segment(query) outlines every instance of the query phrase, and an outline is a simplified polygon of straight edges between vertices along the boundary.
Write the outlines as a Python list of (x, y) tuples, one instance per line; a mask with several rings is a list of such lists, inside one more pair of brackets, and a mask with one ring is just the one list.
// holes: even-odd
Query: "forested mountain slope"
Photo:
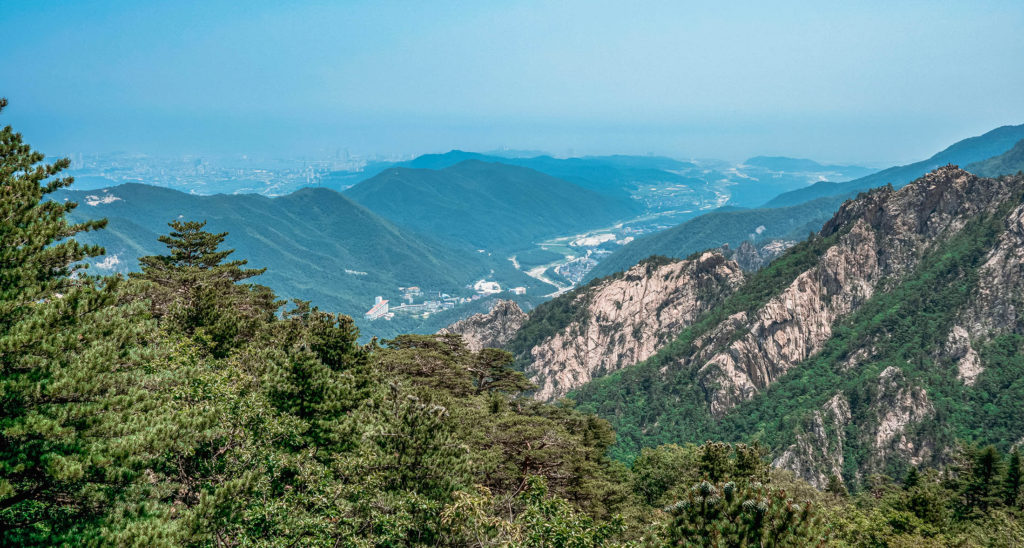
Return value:
[(606, 276), (625, 270), (645, 258), (655, 255), (677, 258), (683, 258), (697, 251), (719, 247), (726, 244), (737, 248), (742, 242), (772, 239), (801, 239), (821, 226), (849, 196), (831, 196), (788, 207), (752, 209), (738, 209), (730, 208), (710, 212), (668, 229), (638, 238), (602, 259), (587, 276), (592, 279)]
[(449, 242), (461, 242), (478, 249), (506, 251), (530, 248), (538, 241), (557, 236), (563, 236), (611, 224), (640, 212), (639, 204), (627, 197), (614, 198), (527, 168), (472, 160), (438, 170), (399, 168), (390, 169), (347, 190), (347, 196), (398, 225)]
[(597, 280), (538, 306), (506, 346), (517, 356), (519, 366), (538, 387), (533, 397), (543, 400), (555, 400), (595, 378), (635, 364), (649, 357), (703, 313), (718, 304), (741, 285), (745, 278), (739, 266), (716, 252), (703, 252), (684, 260), (671, 260), (660, 257), (643, 261), (624, 273)]
[(284, 197), (270, 198), (257, 195), (227, 195), (197, 196), (148, 185), (127, 184), (100, 191), (59, 191), (53, 199), (78, 202), (81, 206), (71, 214), (73, 219), (105, 217), (110, 221), (106, 231), (83, 235), (81, 240), (105, 246), (108, 271), (135, 271), (137, 257), (161, 252), (166, 247), (156, 239), (173, 219), (206, 220), (211, 231), (231, 233), (228, 243), (255, 266), (269, 268), (259, 281), (288, 297), (301, 296), (326, 309), (348, 313), (358, 317), (370, 306), (375, 295), (392, 295), (399, 286), (414, 285), (436, 290), (465, 291), (465, 286), (495, 270), (508, 281), (528, 286), (537, 282), (515, 270), (503, 259), (491, 258), (467, 249), (458, 249), (397, 227), (335, 191), (324, 189), (305, 189)]
[(940, 463), (948, 459), (957, 438), (1009, 448), (1024, 436), (1024, 423), (1018, 420), (1024, 398), (1022, 340), (1019, 296), (1024, 288), (1024, 178), (982, 179), (954, 167), (944, 167), (898, 190), (882, 187), (845, 204), (814, 237), (794, 247), (761, 271), (648, 360), (590, 383), (573, 394), (583, 407), (609, 419), (621, 434), (617, 454), (631, 454), (648, 445), (709, 439), (758, 440), (769, 445), (778, 465), (792, 469), (820, 487), (834, 473), (850, 485), (860, 485), (871, 472), (899, 474), (909, 466)]
[(784, 193), (764, 204), (764, 207), (781, 207), (797, 204), (821, 197), (853, 193), (892, 183), (897, 188), (943, 165), (950, 164), (965, 165), (1001, 155), (1011, 149), (1019, 141), (1024, 138), (1024, 124), (1015, 126), (1003, 126), (992, 130), (982, 135), (961, 140), (925, 160), (902, 166), (895, 166), (864, 177), (843, 183), (825, 182), (818, 183), (806, 188)]
[(965, 169), (980, 176), (989, 177), (995, 177), (1001, 175), (1013, 174), (1024, 170), (1024, 138), (1013, 147), (1013, 148), (1002, 154), (985, 160), (968, 165)]

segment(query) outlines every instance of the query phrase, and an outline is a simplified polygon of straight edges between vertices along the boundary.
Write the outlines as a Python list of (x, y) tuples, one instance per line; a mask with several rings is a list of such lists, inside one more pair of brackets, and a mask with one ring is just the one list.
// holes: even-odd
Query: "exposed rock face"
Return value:
[(980, 277), (976, 293), (972, 301), (974, 305), (962, 314), (961, 323), (973, 339), (1004, 333), (1008, 331), (1020, 333), (1021, 319), (1021, 296), (1024, 292), (1024, 205), (1020, 205), (1012, 211), (1007, 220), (1007, 228), (989, 254), (980, 270)]
[[(915, 466), (933, 459), (935, 450), (931, 441), (915, 435), (913, 427), (934, 416), (934, 408), (923, 388), (910, 385), (899, 368), (887, 367), (876, 380), (875, 398), (867, 403), (867, 412), (858, 435), (871, 449), (871, 458), (856, 471), (857, 478), (882, 470), (889, 459), (899, 457)], [(773, 466), (791, 470), (819, 488), (824, 488), (832, 474), (842, 477), (844, 463), (844, 448), (848, 443), (846, 429), (853, 420), (849, 401), (843, 393), (837, 393), (811, 417), (811, 427), (797, 437), (796, 441), (773, 461)]]
[(924, 389), (909, 385), (903, 374), (898, 368), (890, 366), (881, 373), (878, 384), (879, 394), (873, 403), (872, 408), (877, 419), (874, 435), (872, 458), (869, 463), (884, 463), (891, 453), (897, 453), (913, 465), (919, 465), (931, 455), (932, 449), (928, 443), (921, 441), (914, 441), (908, 427), (919, 423), (934, 414), (934, 409)]
[[(765, 388), (808, 357), (819, 351), (832, 334), (832, 326), (858, 308), (876, 292), (892, 286), (915, 267), (925, 253), (962, 228), (971, 217), (994, 210), (1012, 194), (1009, 181), (982, 179), (948, 165), (896, 191), (885, 187), (845, 203), (819, 234), (824, 238), (836, 233), (838, 240), (822, 256), (814, 267), (802, 273), (783, 291), (747, 317), (731, 317), (697, 345), (701, 349), (684, 364), (699, 366), (701, 384), (713, 415), (720, 416), (739, 403)], [(1007, 237), (1005, 257), (1019, 269), (1019, 259), (1010, 255), (1023, 253), (1021, 245), (1012, 235)], [(1009, 303), (1000, 303), (1008, 314), (1017, 314)], [(1007, 268), (994, 269), (991, 277), (998, 278)], [(999, 262), (1003, 256), (994, 253), (992, 261)]]
[(751, 272), (759, 270), (768, 264), (790, 247), (798, 242), (786, 240), (774, 240), (757, 246), (748, 241), (742, 242), (739, 247), (731, 251), (727, 245), (722, 248), (723, 255), (736, 262), (746, 272)]
[(817, 267), (798, 276), (785, 291), (771, 300), (742, 326), (747, 333), (724, 349), (710, 347), (702, 350), (696, 357), (705, 364), (701, 367), (702, 380), (713, 414), (720, 415), (744, 399), (748, 399), (815, 352), (832, 336), (832, 322), (848, 313), (872, 296), (874, 284), (882, 273), (875, 260), (877, 252), (875, 236), (865, 222), (858, 221), (839, 243), (828, 250)]
[(539, 387), (534, 397), (544, 400), (556, 399), (596, 377), (637, 363), (651, 356), (662, 346), (695, 320), (698, 315), (719, 303), (743, 283), (744, 276), (739, 265), (713, 252), (706, 252), (696, 259), (670, 262), (659, 266), (643, 263), (636, 265), (619, 278), (606, 281), (577, 297), (577, 305), (587, 307), (581, 320), (573, 322), (532, 349), (527, 373)]
[(980, 357), (976, 350), (972, 346), (969, 333), (962, 326), (956, 325), (951, 331), (944, 349), (947, 356), (956, 363), (958, 378), (969, 386), (974, 384), (978, 376), (983, 370)]
[(509, 342), (526, 321), (528, 316), (514, 301), (504, 300), (498, 300), (488, 314), (477, 314), (454, 323), (447, 327), (440, 330), (440, 334), (453, 333), (460, 334), (470, 350), (478, 351), (484, 348), (500, 348)]
[(845, 426), (851, 422), (852, 417), (847, 399), (841, 394), (836, 394), (818, 411), (812, 415), (810, 430), (798, 436), (797, 441), (771, 463), (775, 467), (790, 470), (820, 489), (825, 487), (831, 475), (842, 477), (844, 461)]

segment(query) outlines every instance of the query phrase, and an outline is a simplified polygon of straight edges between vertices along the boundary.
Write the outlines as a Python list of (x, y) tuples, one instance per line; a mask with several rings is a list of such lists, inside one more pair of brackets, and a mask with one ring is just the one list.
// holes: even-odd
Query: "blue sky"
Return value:
[(411, 154), (452, 149), (543, 149), (557, 154), (644, 153), (738, 159), (757, 154), (778, 154), (882, 165), (919, 159), (956, 140), (1003, 125), (1024, 123), (1024, 1), (926, 2), (384, 2), (59, 2), (10, 0), (0, 11), (0, 31), (6, 44), (0, 59), (0, 94), (12, 101), (0, 122), (16, 126), (36, 148), (55, 153), (121, 151), (192, 153), (312, 154), (346, 148), (355, 153)]

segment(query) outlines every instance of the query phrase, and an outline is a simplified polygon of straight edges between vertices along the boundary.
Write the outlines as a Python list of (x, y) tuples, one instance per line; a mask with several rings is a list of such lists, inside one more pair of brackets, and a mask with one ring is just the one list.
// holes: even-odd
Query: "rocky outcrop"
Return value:
[(477, 314), (454, 323), (447, 327), (440, 330), (440, 334), (454, 333), (462, 335), (463, 339), (470, 350), (475, 352), (485, 348), (500, 348), (507, 344), (526, 321), (528, 317), (513, 300), (497, 300), (488, 314)]
[(777, 468), (790, 470), (820, 489), (825, 487), (831, 475), (842, 477), (844, 464), (845, 427), (850, 423), (852, 418), (848, 400), (841, 394), (836, 394), (818, 411), (812, 415), (809, 429), (797, 437), (797, 441), (773, 461), (772, 465)]
[(854, 421), (848, 398), (842, 393), (837, 393), (810, 417), (810, 427), (796, 437), (796, 441), (774, 459), (773, 466), (790, 470), (819, 488), (825, 488), (831, 475), (842, 476), (844, 471), (844, 451), (852, 444), (869, 447), (870, 457), (855, 470), (855, 480), (882, 471), (889, 460), (897, 458), (916, 466), (930, 461), (936, 455), (933, 441), (916, 434), (915, 426), (933, 417), (935, 410), (924, 389), (910, 384), (903, 373), (896, 367), (887, 367), (876, 379), (874, 389), (867, 392), (874, 395), (871, 400), (860, 404), (868, 406), (866, 412), (858, 414), (857, 440), (848, 440), (847, 427)]
[(978, 270), (978, 279), (968, 305), (960, 312), (943, 348), (937, 354), (937, 358), (955, 366), (958, 378), (968, 386), (973, 386), (984, 370), (981, 357), (975, 348), (996, 336), (1007, 333), (1024, 333), (1024, 323), (1021, 313), (1024, 291), (1024, 205), (1019, 205), (1011, 211), (1005, 220), (1005, 230), (986, 256), (983, 264)]
[[(698, 367), (701, 384), (713, 415), (721, 416), (741, 401), (751, 398), (808, 357), (819, 351), (832, 334), (833, 325), (857, 309), (876, 292), (892, 287), (916, 266), (922, 256), (961, 229), (972, 217), (993, 211), (1011, 195), (1012, 185), (1009, 181), (982, 179), (948, 165), (896, 191), (890, 187), (878, 189), (845, 203), (820, 232), (820, 238), (835, 236), (836, 242), (823, 253), (816, 265), (798, 275), (792, 283), (758, 310), (742, 318), (730, 317), (727, 325), (711, 331), (721, 334), (697, 345), (699, 350), (680, 365)], [(1021, 253), (1021, 247), (1013, 248), (1014, 242), (1007, 241), (1006, 254)], [(1016, 312), (1008, 304), (1004, 304), (1008, 314)]]
[(739, 247), (733, 250), (726, 243), (721, 250), (724, 256), (736, 262), (746, 272), (753, 272), (761, 269), (797, 242), (790, 240), (772, 240), (756, 246), (748, 241), (742, 242)]
[(716, 345), (701, 350), (696, 358), (704, 363), (700, 370), (702, 381), (713, 414), (720, 415), (741, 401), (749, 398), (818, 350), (832, 335), (831, 323), (847, 314), (872, 296), (875, 284), (882, 272), (875, 260), (877, 249), (874, 234), (867, 224), (859, 221), (840, 240), (838, 244), (828, 249), (817, 267), (801, 274), (780, 294), (771, 300), (743, 325), (740, 332), (745, 334), (722, 349)]
[(744, 276), (739, 265), (713, 252), (705, 252), (697, 258), (660, 264), (641, 262), (621, 276), (600, 283), (577, 296), (573, 306), (584, 308), (574, 321), (532, 348), (527, 373), (539, 387), (535, 394), (538, 399), (551, 400), (562, 396), (592, 379), (645, 360), (697, 318), (703, 312), (718, 304), (744, 282)]
[(979, 280), (971, 307), (963, 313), (958, 323), (975, 339), (1007, 332), (1021, 332), (1020, 326), (1024, 324), (1021, 320), (1022, 295), (1024, 295), (1024, 205), (1020, 205), (1011, 212), (1006, 221), (1007, 226), (997, 243), (989, 253), (979, 273)]
[(983, 370), (979, 353), (973, 348), (968, 331), (961, 326), (955, 325), (951, 331), (943, 350), (947, 357), (956, 364), (958, 378), (968, 386), (973, 385)]
[(894, 454), (898, 454), (903, 460), (917, 467), (933, 454), (930, 440), (916, 439), (909, 428), (934, 415), (934, 408), (923, 388), (910, 385), (904, 375), (898, 368), (890, 366), (881, 373), (878, 382), (878, 395), (871, 404), (872, 413), (876, 419), (873, 424), (861, 424), (862, 430), (866, 428), (869, 438), (873, 433), (872, 453), (867, 465), (870, 469), (877, 470)]

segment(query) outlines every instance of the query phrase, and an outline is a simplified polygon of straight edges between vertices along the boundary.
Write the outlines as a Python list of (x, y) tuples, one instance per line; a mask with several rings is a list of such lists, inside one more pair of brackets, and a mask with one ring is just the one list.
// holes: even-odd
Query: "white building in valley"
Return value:
[(502, 290), (500, 286), (497, 282), (481, 280), (474, 285), (474, 289), (478, 294), (485, 295), (500, 293)]
[(377, 296), (375, 299), (375, 303), (372, 308), (367, 311), (364, 315), (364, 319), (371, 320), (376, 320), (388, 315), (389, 311), (388, 301), (381, 296)]

